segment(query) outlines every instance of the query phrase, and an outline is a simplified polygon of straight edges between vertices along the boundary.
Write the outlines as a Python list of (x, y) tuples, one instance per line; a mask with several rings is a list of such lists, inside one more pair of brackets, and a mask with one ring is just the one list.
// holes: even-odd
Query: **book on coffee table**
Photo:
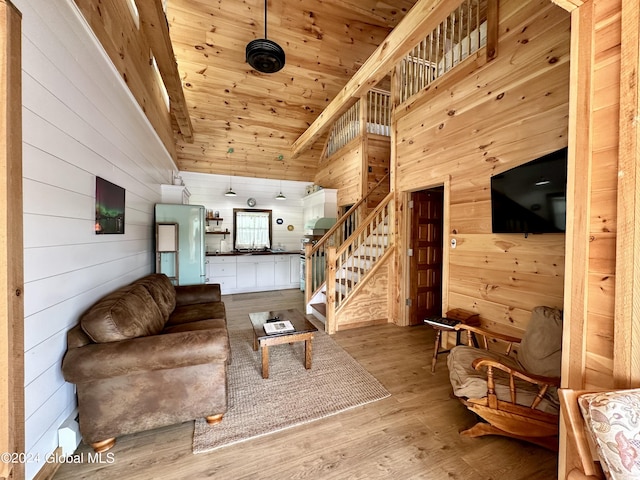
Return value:
[(279, 321), (275, 322), (265, 323), (264, 326), (265, 333), (269, 335), (284, 333), (291, 332), (295, 331), (295, 329), (290, 321)]

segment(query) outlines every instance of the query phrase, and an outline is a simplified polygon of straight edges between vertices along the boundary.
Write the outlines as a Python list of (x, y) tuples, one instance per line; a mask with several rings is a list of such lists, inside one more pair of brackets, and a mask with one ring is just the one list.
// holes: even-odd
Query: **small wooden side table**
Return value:
[[(443, 323), (439, 324), (437, 319), (425, 319), (425, 323), (429, 323), (436, 331), (434, 350), (431, 367), (431, 372), (434, 373), (438, 355), (444, 353), (448, 353), (450, 350), (440, 350), (440, 344), (443, 331), (451, 332), (455, 330), (455, 323), (461, 323), (474, 326), (476, 326), (480, 324), (479, 314), (460, 309), (453, 309), (446, 312)], [(461, 330), (456, 330), (456, 345), (461, 345)], [(453, 320), (458, 322), (445, 322), (448, 320)], [(451, 325), (447, 325), (446, 323), (451, 323)], [(427, 320), (432, 320), (428, 322)]]

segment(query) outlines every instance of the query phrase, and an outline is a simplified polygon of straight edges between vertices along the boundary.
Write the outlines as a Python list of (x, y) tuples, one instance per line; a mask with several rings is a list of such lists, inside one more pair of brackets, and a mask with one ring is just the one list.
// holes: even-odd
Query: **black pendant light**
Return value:
[(246, 49), (246, 61), (256, 70), (263, 73), (274, 73), (282, 69), (285, 63), (285, 51), (276, 43), (267, 39), (267, 0), (265, 0), (265, 39), (256, 39), (247, 44)]

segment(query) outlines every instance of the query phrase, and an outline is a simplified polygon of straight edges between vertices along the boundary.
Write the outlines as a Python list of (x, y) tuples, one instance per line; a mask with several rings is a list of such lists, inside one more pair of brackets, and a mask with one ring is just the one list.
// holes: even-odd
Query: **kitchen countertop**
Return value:
[(231, 252), (221, 253), (207, 252), (205, 256), (246, 256), (250, 255), (253, 256), (276, 255), (298, 255), (303, 251), (299, 250), (293, 251), (266, 251), (244, 252)]

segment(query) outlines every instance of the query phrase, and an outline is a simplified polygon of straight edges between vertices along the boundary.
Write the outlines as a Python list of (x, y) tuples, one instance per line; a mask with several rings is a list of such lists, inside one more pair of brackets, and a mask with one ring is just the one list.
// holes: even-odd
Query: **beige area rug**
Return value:
[(323, 418), (387, 397), (391, 394), (369, 373), (326, 334), (319, 331), (314, 335), (312, 369), (304, 369), (304, 341), (270, 347), (269, 378), (264, 380), (261, 375), (260, 352), (252, 351), (252, 329), (229, 332), (233, 359), (228, 372), (229, 405), (227, 411), (221, 423), (211, 426), (202, 419), (196, 420), (193, 444), (193, 453), (202, 453)]

